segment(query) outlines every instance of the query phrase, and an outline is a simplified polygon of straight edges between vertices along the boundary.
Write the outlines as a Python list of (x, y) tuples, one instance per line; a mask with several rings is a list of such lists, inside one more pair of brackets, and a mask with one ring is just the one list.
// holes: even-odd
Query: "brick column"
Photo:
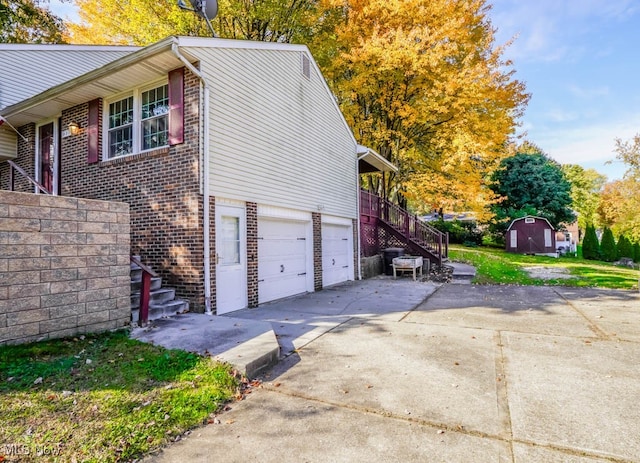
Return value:
[(258, 306), (258, 235), (257, 212), (257, 203), (246, 202), (246, 234), (247, 256), (247, 280), (248, 306), (251, 308)]
[(313, 239), (313, 251), (314, 273), (314, 290), (317, 291), (323, 289), (322, 272), (322, 238), (321, 213), (312, 213)]

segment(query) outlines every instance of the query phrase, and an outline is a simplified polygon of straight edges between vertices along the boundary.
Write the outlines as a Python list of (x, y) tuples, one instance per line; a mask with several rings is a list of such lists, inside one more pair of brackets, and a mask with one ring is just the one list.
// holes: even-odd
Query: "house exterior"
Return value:
[[(54, 195), (125, 202), (130, 205), (131, 251), (156, 270), (196, 310), (221, 314), (357, 278), (359, 274), (358, 243), (358, 163), (366, 160), (310, 53), (305, 46), (207, 38), (171, 37), (143, 48), (55, 46), (55, 59), (45, 49), (38, 60), (17, 57), (20, 46), (13, 46), (11, 59), (23, 62), (24, 70), (3, 66), (4, 82), (0, 112), (6, 123), (0, 129), (0, 159), (12, 161)], [(13, 168), (6, 162), (0, 162), (0, 188), (36, 193), (32, 184), (16, 175), (11, 186)], [(29, 71), (49, 80), (23, 88), (20, 73)], [(75, 67), (84, 53), (85, 66), (74, 73), (57, 72)], [(0, 56), (6, 62), (7, 49), (0, 48)]]
[(576, 253), (580, 235), (577, 221), (576, 221), (568, 225), (563, 226), (563, 230), (556, 231), (556, 243), (557, 251), (561, 254), (572, 253)]
[(547, 219), (534, 216), (526, 216), (512, 221), (507, 230), (506, 235), (506, 251), (515, 253), (526, 254), (546, 255), (554, 257), (557, 257), (556, 246), (556, 233), (554, 229)]

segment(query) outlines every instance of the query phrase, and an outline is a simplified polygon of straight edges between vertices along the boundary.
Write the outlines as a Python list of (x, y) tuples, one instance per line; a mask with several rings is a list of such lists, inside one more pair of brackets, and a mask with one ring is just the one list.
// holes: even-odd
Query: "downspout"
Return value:
[(209, 182), (209, 146), (210, 142), (209, 138), (209, 95), (210, 89), (209, 85), (201, 72), (192, 65), (180, 52), (178, 43), (175, 40), (172, 44), (171, 49), (174, 54), (201, 82), (203, 89), (203, 97), (204, 101), (203, 106), (203, 128), (204, 132), (203, 137), (203, 233), (204, 248), (203, 251), (204, 270), (205, 314), (212, 315), (211, 300), (211, 279), (210, 264), (211, 260), (210, 251), (210, 198), (209, 193), (210, 189)]
[(366, 153), (356, 158), (356, 192), (357, 196), (356, 200), (357, 208), (357, 230), (358, 244), (357, 248), (358, 256), (357, 264), (358, 268), (358, 280), (362, 280), (362, 274), (361, 263), (362, 259), (361, 252), (361, 206), (360, 181), (359, 164), (360, 160), (364, 158), (368, 154)]

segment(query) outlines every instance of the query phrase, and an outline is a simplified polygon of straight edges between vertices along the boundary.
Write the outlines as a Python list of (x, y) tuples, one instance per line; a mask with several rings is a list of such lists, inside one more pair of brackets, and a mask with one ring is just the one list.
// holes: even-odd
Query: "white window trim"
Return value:
[[(142, 111), (141, 96), (143, 92), (168, 84), (168, 78), (165, 78), (115, 95), (104, 100), (103, 109), (103, 115), (102, 134), (104, 159), (109, 160), (121, 158), (168, 147), (168, 139), (166, 145), (160, 146), (145, 150), (141, 150), (142, 144), (142, 133), (141, 129), (142, 117), (141, 113)], [(131, 153), (120, 156), (110, 156), (109, 149), (109, 108), (110, 104), (124, 99), (130, 96), (133, 96), (133, 106), (134, 110), (132, 126), (133, 149)]]

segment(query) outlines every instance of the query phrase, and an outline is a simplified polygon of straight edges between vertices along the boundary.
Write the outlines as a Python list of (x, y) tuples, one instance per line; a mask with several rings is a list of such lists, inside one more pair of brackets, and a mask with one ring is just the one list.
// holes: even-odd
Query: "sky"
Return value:
[[(496, 32), (496, 43), (500, 45), (514, 38), (513, 44), (505, 51), (504, 57), (512, 60), (516, 79), (524, 82), (531, 97), (518, 131), (559, 163), (571, 163), (594, 169), (607, 176), (610, 181), (621, 178), (626, 167), (615, 159), (615, 139), (629, 140), (640, 131), (640, 4), (637, 0), (487, 0), (493, 6), (489, 15)], [(69, 1), (50, 0), (50, 7), (54, 13), (63, 18), (77, 20), (75, 8)]]
[[(625, 165), (615, 159), (615, 139), (629, 140), (640, 131), (640, 5), (637, 0), (493, 0), (490, 15), (493, 26), (497, 28), (496, 41), (502, 45), (515, 36), (515, 40), (503, 56), (512, 60), (516, 79), (525, 82), (531, 98), (518, 133), (526, 133), (526, 138), (560, 163), (571, 163), (594, 169), (608, 177), (610, 181), (621, 178), (625, 169)], [(608, 165), (604, 164), (608, 161), (616, 161)]]

